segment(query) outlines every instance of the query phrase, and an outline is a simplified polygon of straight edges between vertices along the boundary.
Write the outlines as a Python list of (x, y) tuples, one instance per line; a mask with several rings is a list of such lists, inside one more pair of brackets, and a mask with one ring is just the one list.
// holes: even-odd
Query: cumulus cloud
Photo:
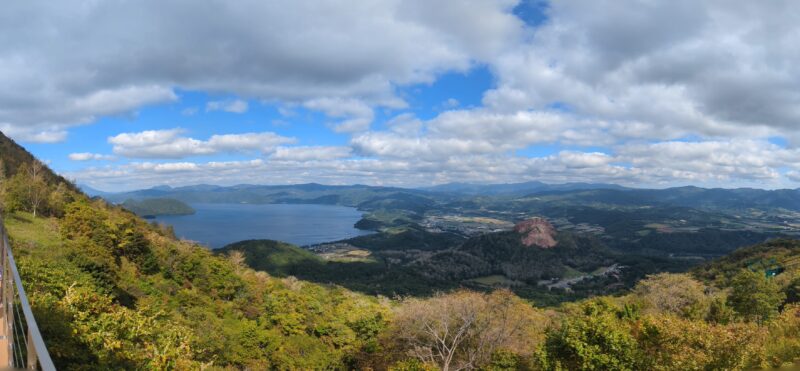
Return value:
[(598, 119), (618, 122), (624, 132), (627, 125), (652, 139), (674, 139), (690, 135), (740, 137), (775, 135), (793, 136), (800, 118), (799, 68), (797, 64), (800, 27), (796, 21), (800, 8), (791, 2), (781, 1), (731, 5), (724, 1), (699, 2), (684, 0), (664, 2), (639, 1), (625, 2), (587, 0), (551, 3), (548, 19), (524, 48), (498, 57), (496, 63), (498, 87), (485, 94), (484, 104), (498, 110), (541, 109), (555, 103), (565, 104), (579, 114)]
[(371, 107), (361, 100), (355, 99), (327, 98), (321, 98), (307, 101), (303, 104), (306, 108), (323, 112), (330, 117), (342, 119), (341, 121), (333, 124), (333, 129), (338, 132), (361, 132), (368, 129), (374, 118), (374, 113)]
[[(301, 103), (321, 98), (360, 99), (373, 105), (397, 107), (403, 103), (395, 94), (395, 86), (434, 81), (437, 75), (446, 71), (465, 71), (475, 63), (514, 45), (524, 33), (523, 23), (510, 13), (516, 1), (477, 0), (467, 7), (457, 1), (388, 0), (383, 2), (338, 0), (275, 2), (248, 0), (240, 2), (210, 1), (199, 7), (180, 1), (145, 1), (99, 2), (65, 1), (56, 3), (35, 0), (6, 4), (0, 18), (0, 128), (20, 139), (32, 141), (62, 141), (69, 126), (95, 121), (100, 116), (130, 113), (145, 105), (176, 101), (175, 89), (227, 94), (250, 99)], [(353, 121), (349, 116), (337, 127), (343, 131), (359, 131), (369, 124), (366, 115)], [(246, 105), (234, 102), (228, 109), (239, 113)]]
[[(608, 182), (634, 186), (653, 186), (660, 187), (679, 184), (697, 184), (726, 187), (755, 185), (772, 188), (787, 187), (800, 179), (800, 150), (784, 148), (761, 140), (739, 140), (731, 144), (722, 141), (700, 142), (667, 142), (625, 145), (616, 148), (610, 153), (565, 150), (539, 157), (513, 157), (503, 154), (464, 155), (448, 157), (444, 159), (357, 157), (348, 156), (347, 149), (339, 147), (279, 147), (270, 158), (239, 161), (196, 163), (139, 163), (87, 169), (67, 174), (78, 179), (92, 180), (112, 189), (159, 184), (183, 185), (204, 182), (230, 185), (239, 183), (284, 184), (314, 182), (333, 184), (361, 184), (415, 186), (456, 181), (463, 182), (512, 182), (535, 180), (555, 183), (581, 181), (590, 182)], [(177, 177), (169, 175), (179, 171), (185, 176)]]
[[(151, 85), (128, 85), (112, 88), (103, 88), (85, 93), (75, 94), (51, 91), (47, 86), (52, 85), (52, 81), (35, 81), (15, 82), (4, 84), (4, 93), (0, 91), (0, 130), (13, 137), (24, 141), (50, 143), (61, 141), (66, 138), (68, 128), (75, 125), (91, 123), (100, 117), (131, 112), (142, 106), (150, 104), (176, 101), (177, 97), (170, 89)], [(3, 70), (0, 74), (0, 83), (6, 82), (3, 78), (16, 79), (21, 76), (12, 76), (13, 72), (4, 75)], [(3, 65), (2, 47), (0, 47), (0, 71)], [(35, 88), (25, 86), (25, 83), (36, 84)], [(20, 90), (14, 91), (14, 86), (19, 86)], [(45, 89), (39, 93), (36, 89)], [(41, 96), (34, 96), (38, 92)], [(36, 79), (41, 77), (30, 77)]]
[(206, 107), (206, 112), (215, 111), (222, 111), (241, 114), (247, 112), (248, 108), (248, 102), (243, 100), (237, 99), (236, 100), (220, 101), (211, 101), (207, 102)]
[(183, 158), (192, 156), (211, 155), (221, 153), (241, 153), (254, 152), (271, 153), (278, 145), (294, 143), (297, 139), (281, 136), (272, 132), (214, 135), (207, 140), (199, 140), (181, 135), (186, 131), (182, 129), (170, 129), (168, 130), (153, 130), (134, 133), (124, 133), (108, 138), (108, 142), (113, 145), (113, 152), (118, 155), (131, 158)]
[(616, 150), (620, 160), (642, 170), (649, 178), (667, 182), (678, 179), (698, 183), (718, 181), (771, 181), (780, 179), (782, 168), (796, 167), (800, 158), (800, 150), (783, 148), (764, 140), (735, 139), (730, 141), (714, 141), (686, 142), (676, 141), (627, 145)]
[[(418, 185), (451, 181), (604, 181), (635, 185), (683, 184), (788, 186), (800, 181), (799, 131), (800, 113), (800, 6), (788, 1), (755, 2), (732, 5), (725, 1), (641, 1), (583, 0), (549, 3), (546, 21), (532, 29), (513, 15), (514, 0), (475, 0), (468, 7), (456, 1), (390, 0), (381, 2), (329, 0), (287, 3), (212, 1), (201, 7), (149, 0), (119, 3), (17, 2), (0, 15), (0, 129), (21, 140), (48, 142), (63, 140), (70, 126), (89, 123), (102, 116), (128, 114), (145, 105), (177, 101), (176, 89), (196, 90), (232, 99), (208, 102), (207, 111), (245, 112), (248, 100), (277, 105), (282, 118), (273, 123), (287, 126), (306, 109), (323, 113), (330, 128), (351, 138), (347, 146), (312, 146), (271, 132), (215, 135), (206, 139), (192, 138), (179, 129), (124, 133), (108, 138), (116, 155), (133, 158), (172, 159), (227, 153), (261, 153), (263, 158), (250, 161), (160, 163), (156, 161), (85, 169), (74, 176), (117, 183), (114, 176), (150, 184), (177, 182), (168, 172), (182, 171), (193, 182), (307, 182)], [(433, 103), (437, 116), (414, 116), (398, 87), (433, 83), (441, 73), (465, 71), (482, 64), (492, 73), (492, 88), (483, 95), (482, 106), (461, 105), (456, 99)], [(549, 154), (532, 157), (520, 154), (539, 145)], [(773, 144), (771, 137), (787, 138), (788, 146)]]
[(389, 123), (389, 130), (368, 132), (354, 136), (350, 142), (356, 151), (363, 155), (372, 156), (408, 158), (424, 158), (430, 160), (443, 159), (471, 154), (499, 154), (521, 149), (533, 145), (557, 142), (568, 144), (591, 145), (605, 145), (614, 143), (614, 138), (603, 128), (610, 127), (609, 123), (583, 119), (570, 115), (547, 111), (519, 111), (508, 113), (496, 112), (483, 109), (447, 111), (430, 120), (423, 122), (408, 116), (399, 117)]
[(280, 147), (276, 148), (275, 152), (271, 157), (272, 160), (279, 161), (301, 161), (324, 160), (330, 160), (350, 157), (352, 154), (352, 150), (350, 147), (338, 146), (298, 146), (296, 147)]
[(72, 153), (68, 155), (68, 159), (75, 161), (103, 160), (112, 160), (116, 159), (113, 156), (100, 154), (83, 152), (84, 153)]

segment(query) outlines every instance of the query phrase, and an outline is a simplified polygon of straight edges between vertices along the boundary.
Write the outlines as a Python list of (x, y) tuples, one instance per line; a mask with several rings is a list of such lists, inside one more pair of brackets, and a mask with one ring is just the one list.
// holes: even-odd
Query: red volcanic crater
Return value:
[(556, 229), (544, 218), (535, 217), (521, 222), (515, 225), (514, 231), (522, 235), (521, 241), (524, 245), (529, 247), (535, 245), (542, 248), (551, 248), (556, 246), (557, 242), (555, 239)]

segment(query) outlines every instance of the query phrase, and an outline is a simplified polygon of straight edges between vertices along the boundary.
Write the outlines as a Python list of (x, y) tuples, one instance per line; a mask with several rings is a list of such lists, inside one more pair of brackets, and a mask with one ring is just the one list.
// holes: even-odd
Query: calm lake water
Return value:
[(250, 239), (272, 239), (292, 243), (300, 246), (344, 239), (371, 233), (357, 229), (353, 226), (361, 217), (362, 213), (353, 208), (340, 206), (296, 204), (190, 204), (196, 211), (194, 215), (178, 216), (158, 216), (155, 221), (172, 225), (179, 237), (200, 242), (213, 248), (219, 248), (234, 242)]

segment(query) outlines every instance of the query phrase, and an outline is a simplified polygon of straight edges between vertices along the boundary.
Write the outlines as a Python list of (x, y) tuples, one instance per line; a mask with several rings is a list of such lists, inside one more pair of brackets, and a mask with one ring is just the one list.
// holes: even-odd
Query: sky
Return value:
[(502, 183), (536, 180), (546, 182), (605, 182), (637, 187), (678, 186), (800, 188), (800, 14), (800, 4), (794, 1), (596, 0), (545, 1), (487, 0), (224, 0), (71, 0), (59, 1), (8, 1), (0, 11), (0, 129), (69, 179), (105, 191), (121, 191), (162, 185), (219, 184), (362, 184), (413, 187), (455, 182)]

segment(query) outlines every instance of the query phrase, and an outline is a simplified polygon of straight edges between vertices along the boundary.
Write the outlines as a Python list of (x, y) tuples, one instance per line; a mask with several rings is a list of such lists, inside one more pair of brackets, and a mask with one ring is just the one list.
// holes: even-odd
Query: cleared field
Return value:
[(468, 282), (476, 283), (481, 285), (494, 287), (495, 286), (515, 286), (523, 284), (518, 281), (512, 280), (502, 275), (491, 275), (487, 276), (479, 277), (468, 280)]
[(566, 265), (566, 269), (562, 278), (567, 279), (579, 277), (585, 275), (585, 273), (572, 268)]
[(362, 249), (337, 249), (335, 250), (318, 253), (319, 256), (328, 261), (349, 262), (375, 262), (374, 258), (371, 257), (372, 253), (370, 251)]

